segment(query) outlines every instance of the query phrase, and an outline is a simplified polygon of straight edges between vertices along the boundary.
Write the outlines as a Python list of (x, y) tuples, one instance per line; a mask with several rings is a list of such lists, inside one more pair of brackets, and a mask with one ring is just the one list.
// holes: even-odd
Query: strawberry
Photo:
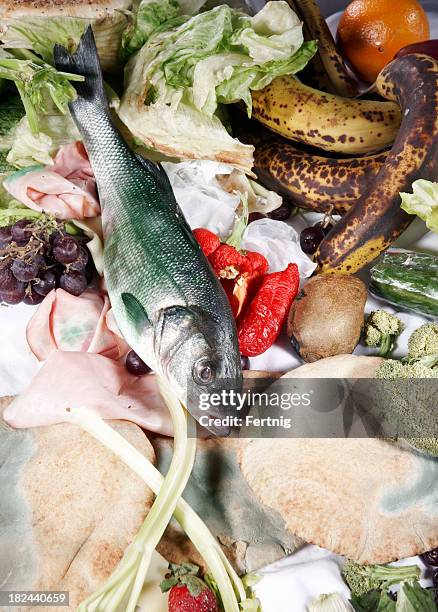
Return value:
[(192, 231), (201, 248), (205, 255), (208, 257), (221, 245), (219, 237), (209, 230), (204, 228), (198, 228)]
[(161, 584), (161, 591), (165, 592), (169, 591), (168, 604), (168, 612), (218, 612), (218, 607), (216, 598), (213, 592), (208, 586), (205, 581), (198, 576), (199, 572), (199, 567), (190, 563), (185, 563), (181, 565), (169, 564), (170, 574)]
[(200, 590), (192, 588), (183, 584), (172, 587), (169, 594), (168, 605), (168, 612), (218, 612), (218, 608), (216, 599), (213, 593), (202, 580), (198, 578), (193, 578), (204, 586), (198, 586)]

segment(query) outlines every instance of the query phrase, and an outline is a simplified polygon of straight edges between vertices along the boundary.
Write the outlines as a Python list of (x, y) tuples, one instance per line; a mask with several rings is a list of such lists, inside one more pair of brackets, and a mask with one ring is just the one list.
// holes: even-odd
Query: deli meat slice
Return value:
[(95, 180), (82, 143), (78, 142), (61, 147), (55, 158), (53, 166), (34, 166), (12, 173), (4, 182), (5, 189), (16, 199), (35, 211), (50, 213), (61, 219), (80, 219), (96, 217), (100, 215), (100, 207), (97, 197)]
[(159, 393), (155, 375), (149, 375), (138, 377), (131, 375), (121, 363), (94, 353), (53, 351), (40, 369), (27, 389), (6, 408), (3, 418), (13, 428), (27, 428), (52, 425), (65, 422), (67, 408), (86, 408), (94, 411), (105, 420), (119, 419), (130, 421), (147, 430), (168, 436), (172, 436), (172, 424), (168, 410)]

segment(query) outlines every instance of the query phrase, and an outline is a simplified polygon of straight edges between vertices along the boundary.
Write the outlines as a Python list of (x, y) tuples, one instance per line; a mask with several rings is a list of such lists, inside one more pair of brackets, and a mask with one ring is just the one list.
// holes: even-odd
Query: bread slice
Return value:
[(254, 439), (241, 450), (240, 464), (247, 482), (263, 504), (281, 515), (289, 531), (307, 541), (362, 563), (385, 563), (422, 553), (438, 546), (438, 460), (400, 448), (394, 443), (377, 439)]
[[(0, 582), (3, 590), (61, 590), (70, 592), (69, 610), (74, 610), (80, 602), (99, 587), (113, 571), (137, 532), (152, 504), (153, 494), (143, 481), (108, 450), (79, 428), (69, 423), (26, 430), (13, 430), (1, 420), (1, 414), (8, 400), (3, 398), (0, 402), (0, 483), (2, 492), (0, 498)], [(141, 429), (128, 422), (114, 421), (110, 424), (152, 462), (155, 457), (152, 447)]]

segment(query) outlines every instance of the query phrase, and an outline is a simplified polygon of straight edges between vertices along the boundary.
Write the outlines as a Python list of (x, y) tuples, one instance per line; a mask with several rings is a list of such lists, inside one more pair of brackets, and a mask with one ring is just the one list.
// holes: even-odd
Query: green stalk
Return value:
[[(232, 567), (217, 541), (202, 520), (187, 503), (184, 499), (180, 498), (174, 511), (174, 516), (193, 543), (205, 561), (219, 589), (225, 612), (238, 612), (239, 608), (236, 598), (243, 602), (246, 598), (246, 592), (241, 580)], [(117, 455), (128, 466), (157, 494), (163, 483), (163, 477), (157, 469), (136, 449), (97, 415), (86, 409), (79, 409), (70, 412), (70, 420), (78, 425)]]
[(109, 585), (107, 584), (84, 602), (85, 609), (99, 598), (97, 609), (107, 612), (115, 611), (129, 591), (132, 583), (134, 583), (127, 606), (126, 612), (134, 612), (150, 563), (152, 554), (159, 542), (173, 514), (176, 505), (186, 485), (192, 471), (196, 452), (196, 439), (188, 439), (187, 434), (187, 414), (173, 392), (161, 382), (162, 391), (172, 416), (174, 435), (174, 451), (170, 467), (153, 505), (133, 543), (116, 571), (117, 575), (124, 570), (125, 566), (132, 567), (132, 557), (134, 557), (134, 568), (127, 573), (122, 582), (112, 580)]

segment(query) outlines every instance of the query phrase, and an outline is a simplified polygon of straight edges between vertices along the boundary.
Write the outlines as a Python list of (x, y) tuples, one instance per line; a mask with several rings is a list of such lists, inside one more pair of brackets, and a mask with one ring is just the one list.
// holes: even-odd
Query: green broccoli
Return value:
[(383, 357), (388, 355), (392, 351), (394, 344), (394, 339), (404, 330), (404, 325), (399, 318), (383, 310), (378, 310), (370, 313), (367, 318), (364, 329), (365, 337), (365, 343), (371, 347), (380, 347), (379, 355)]
[(351, 560), (347, 561), (342, 570), (342, 576), (349, 587), (353, 595), (359, 596), (372, 590), (388, 590), (391, 586), (407, 580), (415, 580), (419, 578), (421, 572), (419, 567), (415, 565), (399, 567), (384, 565), (361, 565)]
[(432, 322), (434, 323), (426, 323), (414, 331), (411, 335), (408, 342), (408, 354), (407, 361), (411, 363), (417, 361), (423, 365), (433, 369), (438, 363), (438, 323)]
[(376, 378), (389, 380), (419, 378), (417, 379), (433, 378), (438, 378), (438, 369), (429, 367), (420, 361), (412, 362), (408, 362), (388, 359), (379, 366), (375, 375)]

